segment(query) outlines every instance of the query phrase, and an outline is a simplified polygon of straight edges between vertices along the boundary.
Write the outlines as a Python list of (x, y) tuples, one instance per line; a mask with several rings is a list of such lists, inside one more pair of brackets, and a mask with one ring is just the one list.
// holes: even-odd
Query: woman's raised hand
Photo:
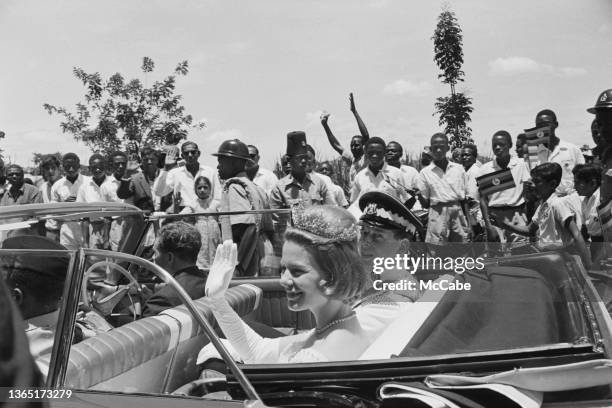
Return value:
[(226, 240), (217, 247), (216, 254), (207, 279), (205, 292), (207, 297), (223, 297), (228, 287), (233, 275), (237, 261), (237, 245), (230, 240)]

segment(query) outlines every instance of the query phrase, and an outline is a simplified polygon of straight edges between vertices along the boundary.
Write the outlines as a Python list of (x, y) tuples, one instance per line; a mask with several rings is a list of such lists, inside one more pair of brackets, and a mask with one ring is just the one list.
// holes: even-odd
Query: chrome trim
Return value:
[(263, 403), (253, 386), (242, 371), (238, 367), (227, 350), (216, 335), (210, 324), (196, 306), (193, 301), (187, 293), (167, 271), (157, 265), (136, 256), (123, 253), (109, 251), (105, 250), (82, 248), (79, 252), (81, 256), (81, 265), (84, 265), (85, 256), (93, 256), (108, 257), (134, 263), (149, 269), (165, 282), (175, 289), (184, 304), (204, 330), (208, 337), (243, 388), (248, 399)]

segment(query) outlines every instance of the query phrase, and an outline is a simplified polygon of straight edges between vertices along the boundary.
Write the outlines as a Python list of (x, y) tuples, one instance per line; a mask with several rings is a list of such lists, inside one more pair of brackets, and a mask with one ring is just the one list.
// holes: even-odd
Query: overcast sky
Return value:
[[(76, 151), (85, 161), (91, 152), (59, 129), (60, 117), (48, 115), (42, 108), (43, 102), (73, 108), (83, 97), (83, 88), (71, 72), (74, 65), (107, 77), (118, 71), (130, 78), (138, 76), (143, 55), (153, 58), (157, 68), (150, 81), (171, 73), (177, 62), (188, 59), (191, 73), (179, 78), (177, 91), (184, 96), (184, 106), (197, 119), (206, 119), (208, 127), (189, 136), (200, 144), (205, 164), (214, 164), (211, 154), (223, 140), (236, 137), (259, 146), (264, 164), (269, 167), (284, 151), (287, 131), (303, 129), (322, 159), (336, 157), (327, 142), (318, 118), (321, 110), (331, 111), (330, 125), (345, 146), (358, 129), (348, 108), (348, 92), (355, 92), (357, 107), (372, 135), (399, 141), (409, 151), (419, 151), (439, 128), (432, 114), (435, 98), (450, 91), (438, 82), (431, 38), (443, 3), (434, 1), (374, 0), (276, 0), (246, 1), (218, 0), (176, 1), (0, 1), (0, 127), (7, 135), (0, 143), (9, 159), (28, 166), (33, 152)], [(586, 112), (602, 89), (612, 88), (612, 54), (610, 50), (612, 31), (612, 1), (606, 0), (465, 0), (449, 2), (463, 30), (466, 80), (462, 87), (474, 98), (473, 136), (483, 152), (490, 151), (490, 135), (503, 128), (515, 135), (532, 124), (537, 111), (548, 107), (558, 113), (560, 138), (579, 144), (591, 143), (589, 130), (592, 116)]]

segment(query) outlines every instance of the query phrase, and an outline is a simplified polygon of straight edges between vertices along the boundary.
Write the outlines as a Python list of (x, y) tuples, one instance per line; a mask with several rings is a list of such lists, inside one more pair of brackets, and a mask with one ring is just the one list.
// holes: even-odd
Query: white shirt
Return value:
[(369, 191), (380, 191), (388, 194), (404, 202), (408, 199), (408, 195), (404, 188), (405, 180), (404, 174), (400, 169), (387, 165), (385, 162), (382, 167), (375, 176), (369, 166), (360, 171), (356, 176), (351, 191), (351, 196), (350, 201), (354, 202), (365, 193)]
[(462, 165), (449, 161), (445, 172), (433, 162), (421, 170), (418, 180), (418, 188), (420, 193), (425, 199), (429, 199), (431, 205), (443, 203), (449, 203), (464, 200), (466, 197), (468, 185), (468, 180), (467, 175)]
[(63, 177), (55, 182), (51, 189), (51, 202), (64, 202), (71, 196), (76, 197), (79, 189), (84, 182), (89, 178), (80, 174), (79, 174), (77, 178), (73, 184), (65, 177)]
[(39, 188), (43, 199), (43, 203), (49, 203), (52, 201), (52, 197), (51, 193), (52, 185), (47, 181), (46, 181), (41, 184)]
[(400, 165), (400, 169), (404, 174), (405, 182), (404, 186), (408, 189), (413, 190), (417, 188), (417, 181), (419, 174), (418, 170), (411, 166), (405, 165)]
[(332, 184), (329, 188), (331, 188), (330, 192), (331, 191), (337, 205), (344, 207), (348, 206), (348, 202), (345, 195), (343, 190), (342, 187), (336, 184)]
[(581, 230), (584, 220), (582, 209), (582, 199), (575, 191), (567, 196), (560, 197), (561, 202), (567, 206), (570, 212), (574, 215), (576, 224), (579, 230)]
[(585, 160), (580, 149), (575, 145), (568, 142), (560, 141), (559, 143), (548, 156), (548, 161), (560, 164), (563, 170), (561, 183), (559, 185), (556, 190), (557, 194), (561, 196), (570, 194), (574, 191), (573, 175), (572, 171), (575, 165), (580, 164), (584, 164)]
[[(523, 191), (523, 183), (530, 179), (530, 171), (525, 161), (514, 156), (511, 156), (508, 165), (516, 187), (493, 193), (489, 195), (489, 207), (519, 206), (524, 203), (524, 199), (522, 195)], [(498, 171), (502, 170), (498, 163), (496, 157), (492, 160), (482, 165), (479, 172), (478, 177)], [(479, 196), (474, 198), (479, 199)]]
[(354, 157), (350, 151), (345, 149), (341, 156), (345, 163), (350, 166), (349, 173), (349, 180), (352, 185), (358, 173), (364, 169), (367, 165), (365, 158), (365, 154), (361, 156), (359, 160), (355, 161)]
[(569, 206), (562, 201), (554, 192), (548, 199), (537, 207), (532, 220), (538, 225), (538, 244), (548, 245), (553, 244), (569, 244), (572, 240), (572, 236), (565, 227), (565, 222), (573, 215), (570, 210)]
[[(71, 196), (77, 197), (79, 189), (83, 184), (89, 181), (89, 177), (79, 174), (74, 183), (72, 183), (64, 177), (59, 180), (52, 186), (51, 193), (52, 202), (64, 202)], [(76, 222), (68, 222), (61, 225), (60, 230), (60, 243), (70, 250), (78, 249), (82, 244), (82, 233), (80, 224)]]
[(599, 188), (589, 197), (582, 197), (581, 205), (583, 221), (587, 229), (588, 233), (592, 236), (602, 236), (602, 230), (597, 211), (597, 206), (599, 205), (600, 197), (600, 190)]
[(325, 184), (327, 188), (331, 193), (332, 199), (333, 197), (334, 203), (332, 204), (338, 204), (336, 198), (336, 196), (334, 192), (335, 188), (334, 187), (335, 185), (330, 177), (326, 175), (319, 173), (315, 171), (312, 171), (311, 174), (322, 179)]
[(262, 188), (265, 192), (268, 197), (271, 191), (277, 183), (278, 179), (275, 174), (271, 171), (260, 166), (253, 180), (253, 183)]
[(186, 166), (181, 166), (174, 168), (169, 171), (161, 170), (159, 175), (153, 185), (153, 193), (162, 197), (170, 193), (180, 193), (183, 205), (186, 206), (196, 202), (197, 198), (194, 185), (195, 181), (198, 177), (203, 176), (209, 179), (211, 183), (211, 196), (213, 199), (209, 208), (212, 211), (217, 209), (221, 202), (221, 185), (216, 171), (209, 167), (200, 164), (199, 169), (194, 178), (191, 172), (188, 171)]
[(76, 202), (108, 202), (113, 201), (113, 192), (111, 188), (112, 185), (107, 184), (108, 179), (107, 177), (99, 187), (92, 177), (86, 179), (78, 189)]

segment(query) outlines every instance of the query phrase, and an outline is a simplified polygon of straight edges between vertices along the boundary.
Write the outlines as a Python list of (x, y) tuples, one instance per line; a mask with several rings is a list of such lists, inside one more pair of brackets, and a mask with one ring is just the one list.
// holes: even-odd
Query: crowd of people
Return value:
[[(419, 240), (435, 248), (447, 243), (498, 242), (502, 252), (528, 247), (543, 250), (562, 248), (581, 257), (587, 269), (605, 256), (605, 242), (610, 240), (612, 180), (608, 164), (612, 156), (612, 89), (604, 91), (589, 112), (596, 115), (591, 130), (595, 147), (587, 153), (556, 135), (559, 123), (553, 110), (545, 109), (536, 114), (534, 128), (515, 138), (503, 129), (491, 136), (493, 160), (480, 164), (477, 145), (467, 144), (452, 151), (447, 134), (435, 133), (421, 156), (421, 170), (402, 163), (403, 149), (399, 142), (370, 137), (350, 95), (350, 106), (361, 133), (351, 138), (349, 154), (330, 130), (328, 113), (320, 117), (327, 139), (349, 168), (350, 194), (334, 183), (333, 167), (326, 162), (317, 168), (315, 150), (307, 143), (305, 131), (288, 132), (281, 178), (259, 166), (259, 149), (235, 139), (223, 142), (213, 154), (219, 162), (216, 170), (199, 163), (201, 152), (196, 142), (171, 139), (160, 151), (145, 146), (138, 152), (114, 152), (107, 158), (95, 153), (89, 159), (89, 176), (83, 176), (78, 155), (45, 156), (40, 164), (44, 182), (37, 187), (24, 181), (23, 169), (16, 165), (2, 166), (2, 206), (45, 202), (127, 202), (145, 211), (195, 214), (163, 226), (155, 238), (154, 261), (174, 275), (192, 298), (209, 297), (218, 323), (243, 360), (256, 362), (325, 361), (335, 356), (347, 360), (360, 355), (405, 305), (421, 297), (419, 290), (372, 291), (372, 258), (410, 252)], [(222, 299), (232, 277), (260, 275), (278, 274), (292, 311), (311, 310), (317, 323), (314, 331), (274, 339), (266, 338), (254, 322), (242, 321)], [(83, 244), (83, 225), (70, 222), (59, 224), (50, 220), (45, 225), (45, 237), (12, 237), (4, 241), (3, 248), (68, 248), (85, 245), (117, 249), (122, 227), (120, 220), (88, 226), (90, 241)], [(42, 321), (57, 312), (55, 300), (39, 305), (40, 313), (32, 313), (36, 299), (26, 289), (28, 278), (11, 272), (7, 281), (23, 313), (43, 340), (50, 341)], [(149, 316), (181, 303), (175, 293), (167, 287), (157, 290), (147, 298), (142, 315)], [(388, 268), (379, 278), (391, 282), (415, 279), (407, 270)], [(65, 268), (48, 268), (31, 259), (27, 269), (57, 277), (49, 272)]]
[[(545, 109), (535, 115), (535, 129), (547, 129), (547, 138), (540, 141), (537, 160), (528, 151), (535, 142), (522, 133), (514, 137), (503, 129), (491, 136), (492, 161), (481, 163), (476, 144), (468, 143), (451, 151), (448, 135), (435, 133), (420, 156), (420, 169), (401, 162), (405, 151), (399, 142), (372, 137), (357, 110), (351, 93), (350, 108), (361, 132), (350, 139), (350, 149), (344, 148), (330, 128), (328, 112), (321, 115), (321, 124), (331, 147), (340, 154), (342, 164), (348, 168), (349, 186), (342, 188), (330, 162), (317, 163), (315, 150), (307, 142), (305, 132), (296, 131), (288, 133), (286, 152), (281, 159), (282, 175), (259, 166), (260, 154), (258, 147), (236, 140), (225, 141), (213, 155), (218, 157), (217, 170), (199, 163), (201, 152), (196, 142), (169, 137), (160, 151), (146, 145), (139, 151), (130, 145), (128, 152), (115, 151), (106, 158), (96, 153), (88, 159), (90, 177), (81, 175), (80, 157), (68, 152), (60, 159), (53, 155), (44, 156), (40, 164), (43, 181), (37, 187), (25, 181), (23, 169), (15, 164), (0, 167), (2, 196), (0, 206), (42, 202), (86, 202), (115, 201), (129, 203), (149, 212), (192, 213), (272, 209), (290, 209), (296, 206), (335, 205), (347, 208), (355, 215), (360, 216), (359, 197), (370, 191), (380, 191), (397, 199), (418, 217), (413, 239), (433, 244), (479, 241), (501, 242), (501, 252), (530, 242), (542, 248), (567, 247), (580, 254), (586, 264), (601, 256), (602, 231), (597, 212), (604, 140), (597, 120), (590, 126), (595, 148), (584, 151), (557, 136), (558, 120), (553, 110)], [(230, 216), (231, 233), (239, 249), (238, 276), (277, 273), (283, 234), (290, 220), (290, 214), (249, 214)], [(195, 217), (194, 223), (203, 238), (197, 266), (207, 270), (222, 239), (217, 217)], [(45, 233), (70, 249), (82, 245), (82, 233), (75, 223), (60, 224), (48, 221)], [(88, 245), (103, 247), (105, 239), (114, 250), (117, 244), (112, 232), (105, 235), (92, 230), (99, 242)], [(506, 170), (506, 181), (492, 191), (490, 183), (499, 183)], [(117, 226), (114, 235), (121, 234)]]

